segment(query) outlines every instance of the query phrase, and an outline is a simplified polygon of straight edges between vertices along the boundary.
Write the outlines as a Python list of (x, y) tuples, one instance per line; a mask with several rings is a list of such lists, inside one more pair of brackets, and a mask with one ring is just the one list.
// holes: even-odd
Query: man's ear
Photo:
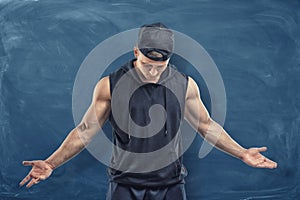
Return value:
[(139, 54), (139, 51), (137, 47), (134, 47), (134, 54), (135, 58), (137, 58)]

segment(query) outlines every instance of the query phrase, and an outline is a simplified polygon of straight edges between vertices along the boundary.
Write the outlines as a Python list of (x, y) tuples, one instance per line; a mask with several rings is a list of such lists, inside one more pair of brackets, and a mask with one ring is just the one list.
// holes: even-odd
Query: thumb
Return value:
[(259, 147), (261, 148), (257, 148), (257, 149), (259, 152), (263, 152), (267, 150), (267, 147)]
[(33, 166), (34, 165), (34, 161), (24, 161), (21, 163), (25, 166)]

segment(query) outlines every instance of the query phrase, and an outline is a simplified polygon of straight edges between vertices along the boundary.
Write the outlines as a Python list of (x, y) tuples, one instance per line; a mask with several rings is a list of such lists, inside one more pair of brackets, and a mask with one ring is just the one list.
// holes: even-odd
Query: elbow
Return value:
[(212, 124), (213, 120), (209, 117), (207, 117), (207, 118), (199, 122), (198, 131), (200, 133), (202, 137), (206, 137), (209, 132), (210, 126)]
[(78, 137), (84, 145), (88, 144), (90, 141), (90, 136), (89, 138), (87, 133), (89, 128), (87, 124), (88, 123), (82, 122), (76, 127), (77, 138)]
[(83, 132), (87, 130), (88, 128), (88, 127), (87, 123), (83, 122), (81, 122), (76, 128), (78, 132)]
[(92, 139), (98, 132), (101, 128), (98, 123), (94, 123), (88, 122), (85, 120), (83, 120), (76, 128), (78, 136), (82, 141), (85, 145), (89, 143)]

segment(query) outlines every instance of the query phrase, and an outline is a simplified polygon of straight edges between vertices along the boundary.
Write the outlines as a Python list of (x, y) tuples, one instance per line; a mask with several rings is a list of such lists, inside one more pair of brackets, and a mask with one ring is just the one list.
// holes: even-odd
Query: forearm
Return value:
[(85, 146), (85, 144), (81, 137), (80, 137), (78, 133), (77, 128), (74, 128), (68, 135), (64, 141), (58, 149), (51, 155), (45, 160), (49, 165), (50, 163), (51, 168), (54, 169), (58, 167), (69, 160), (83, 150)]
[[(45, 160), (53, 169), (56, 168), (64, 163), (69, 160), (83, 150), (87, 144), (91, 141), (95, 134), (99, 131), (106, 120), (108, 116), (109, 112), (108, 105), (110, 105), (109, 102), (103, 102), (102, 104), (98, 105), (98, 107), (92, 104), (83, 118), (82, 122), (75, 128), (70, 132), (64, 141), (61, 145), (50, 157)], [(98, 110), (98, 116), (96, 115)]]
[(205, 130), (202, 129), (202, 136), (211, 144), (220, 150), (225, 152), (237, 158), (242, 159), (244, 153), (246, 149), (239, 145), (236, 141), (232, 139), (228, 133), (217, 123), (210, 119), (208, 125), (207, 125)]

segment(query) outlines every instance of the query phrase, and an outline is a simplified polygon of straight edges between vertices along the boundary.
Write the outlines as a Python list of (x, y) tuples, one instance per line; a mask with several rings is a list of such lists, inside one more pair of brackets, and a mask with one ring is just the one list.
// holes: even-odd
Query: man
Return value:
[[(185, 134), (180, 132), (180, 125), (184, 118), (207, 140), (213, 144), (219, 149), (241, 160), (252, 167), (267, 168), (276, 168), (278, 164), (263, 156), (260, 152), (266, 151), (266, 147), (245, 149), (233, 140), (222, 127), (212, 120), (201, 100), (198, 87), (193, 79), (179, 72), (169, 63), (174, 47), (174, 33), (159, 22), (141, 27), (138, 38), (137, 46), (133, 48), (135, 58), (110, 75), (101, 79), (95, 87), (91, 104), (79, 125), (70, 132), (60, 147), (46, 160), (24, 161), (24, 166), (32, 166), (32, 171), (20, 182), (21, 186), (28, 182), (28, 188), (51, 175), (52, 171), (80, 152), (100, 129), (108, 118), (113, 128), (113, 136), (114, 148), (108, 175), (110, 180), (107, 200), (145, 199), (168, 200), (186, 199), (184, 187), (184, 179), (186, 171), (182, 163), (182, 139)], [(150, 156), (158, 152), (158, 156)]]

